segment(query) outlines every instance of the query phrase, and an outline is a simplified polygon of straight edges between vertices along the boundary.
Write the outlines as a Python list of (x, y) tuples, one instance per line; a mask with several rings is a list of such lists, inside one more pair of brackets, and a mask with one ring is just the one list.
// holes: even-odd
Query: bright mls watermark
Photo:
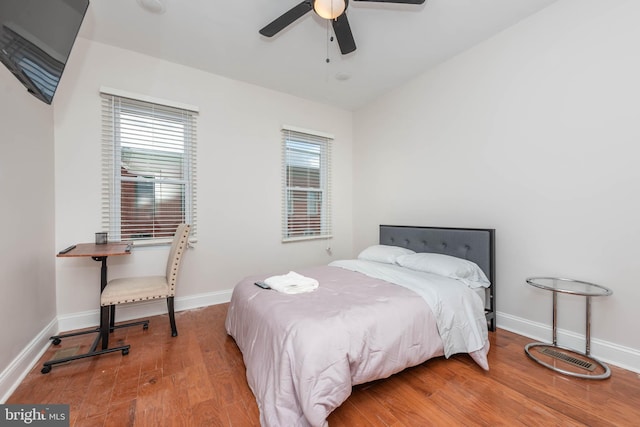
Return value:
[(20, 404), (0, 404), (0, 426), (24, 426), (47, 427), (69, 427), (70, 423), (69, 418), (69, 404), (44, 405)]

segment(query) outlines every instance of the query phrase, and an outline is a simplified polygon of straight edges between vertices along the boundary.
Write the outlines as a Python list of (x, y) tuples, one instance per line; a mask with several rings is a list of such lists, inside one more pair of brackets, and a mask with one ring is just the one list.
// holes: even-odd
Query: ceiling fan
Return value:
[[(356, 50), (355, 40), (354, 40), (346, 14), (346, 10), (349, 4), (349, 0), (305, 0), (292, 8), (260, 30), (259, 33), (267, 37), (272, 37), (279, 32), (312, 10), (322, 18), (332, 21), (332, 26), (342, 54), (347, 54)], [(423, 4), (426, 0), (353, 0), (356, 1), (362, 1), (388, 3), (415, 4)]]

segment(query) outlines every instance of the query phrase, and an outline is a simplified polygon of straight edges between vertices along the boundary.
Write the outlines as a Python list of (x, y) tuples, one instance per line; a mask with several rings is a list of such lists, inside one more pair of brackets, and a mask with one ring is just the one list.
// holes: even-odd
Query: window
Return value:
[(103, 207), (102, 212), (103, 228), (108, 230), (110, 241), (132, 240), (160, 242), (171, 241), (178, 224), (185, 222), (192, 225), (191, 237), (195, 237), (196, 207), (195, 153), (196, 149), (196, 121), (197, 111), (183, 108), (178, 108), (102, 92), (103, 149)]
[(331, 188), (330, 171), (331, 155), (330, 145), (331, 137), (305, 131), (301, 131), (290, 128), (282, 129), (283, 139), (283, 241), (299, 240), (331, 237)]

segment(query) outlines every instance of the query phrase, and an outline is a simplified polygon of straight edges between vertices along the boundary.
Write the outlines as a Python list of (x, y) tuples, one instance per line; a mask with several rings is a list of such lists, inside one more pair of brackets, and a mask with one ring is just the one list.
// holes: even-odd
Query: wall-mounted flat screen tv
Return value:
[(51, 103), (89, 4), (89, 0), (0, 0), (0, 60), (33, 95), (47, 104)]

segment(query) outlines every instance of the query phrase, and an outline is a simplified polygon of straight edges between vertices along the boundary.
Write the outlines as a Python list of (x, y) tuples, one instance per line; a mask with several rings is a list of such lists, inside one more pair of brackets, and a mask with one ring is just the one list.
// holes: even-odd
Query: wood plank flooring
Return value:
[[(50, 359), (59, 348), (80, 345), (81, 351), (91, 344), (93, 336), (68, 338), (59, 346), (52, 346), (5, 403), (70, 403), (70, 425), (75, 427), (96, 426), (259, 426), (259, 412), (252, 393), (247, 385), (242, 357), (233, 339), (225, 335), (224, 322), (228, 304), (177, 313), (179, 336), (172, 339), (167, 315), (152, 317), (149, 329), (144, 332), (141, 327), (118, 330), (112, 334), (111, 343), (125, 342), (131, 344), (130, 355), (122, 356), (120, 352), (55, 366), (49, 374), (40, 374), (42, 362)], [(490, 372), (483, 371), (466, 355), (435, 359), (385, 379), (355, 387), (352, 396), (328, 418), (330, 427), (387, 426), (640, 426), (640, 375), (612, 366), (612, 377), (601, 382), (567, 377), (540, 366), (526, 357), (522, 348), (530, 339), (502, 330), (490, 334), (491, 348), (489, 356)]]

